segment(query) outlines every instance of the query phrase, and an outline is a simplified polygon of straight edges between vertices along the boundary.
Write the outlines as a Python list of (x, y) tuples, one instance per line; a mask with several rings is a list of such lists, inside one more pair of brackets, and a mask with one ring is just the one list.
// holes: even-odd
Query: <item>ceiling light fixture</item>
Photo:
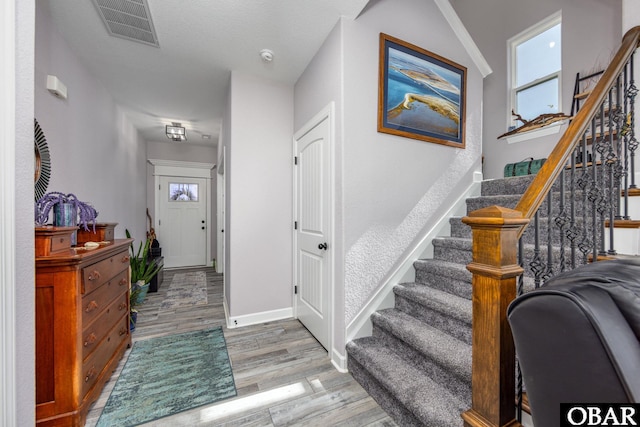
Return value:
[(166, 133), (167, 137), (173, 141), (187, 141), (186, 135), (186, 131), (185, 127), (182, 127), (180, 123), (173, 122), (172, 125), (166, 125)]

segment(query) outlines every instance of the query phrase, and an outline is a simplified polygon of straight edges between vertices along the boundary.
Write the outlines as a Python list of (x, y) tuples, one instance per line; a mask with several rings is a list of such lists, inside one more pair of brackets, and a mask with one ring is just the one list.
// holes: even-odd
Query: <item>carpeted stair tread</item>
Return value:
[(378, 339), (374, 337), (364, 337), (351, 342), (347, 346), (350, 358), (354, 359), (361, 365), (367, 367), (368, 378), (359, 378), (359, 382), (364, 382), (365, 388), (368, 381), (375, 381), (426, 426), (435, 427), (463, 426), (460, 413), (469, 408), (470, 402), (455, 395), (429, 377), (421, 370), (416, 367), (406, 363), (404, 359), (392, 349), (386, 346)]
[(411, 300), (425, 307), (461, 321), (471, 325), (472, 319), (472, 305), (470, 300), (421, 284), (415, 283), (407, 283), (397, 285), (393, 288), (395, 294)]
[(523, 194), (526, 190), (535, 176), (536, 175), (528, 175), (524, 176), (512, 177), (484, 180), (481, 184), (481, 191), (483, 195), (496, 195), (519, 194)]
[(413, 266), (418, 271), (425, 270), (440, 274), (441, 275), (459, 280), (467, 280), (471, 283), (472, 274), (468, 270), (465, 264), (461, 263), (444, 261), (431, 259), (421, 259), (414, 262)]
[(466, 268), (466, 264), (433, 259), (422, 259), (414, 262), (415, 276), (415, 282), (428, 285), (432, 287), (467, 299), (471, 299), (472, 290), (471, 286), (472, 280), (472, 273)]
[(455, 263), (460, 263), (465, 265), (471, 262), (472, 258), (472, 240), (467, 238), (445, 237), (437, 237), (432, 240), (432, 244), (434, 249), (433, 258), (439, 260)]
[(453, 237), (443, 236), (433, 238), (434, 246), (447, 246), (453, 248), (465, 250), (469, 249), (470, 250), (472, 246), (472, 239), (468, 238)]
[(449, 222), (451, 231), (451, 237), (464, 238), (472, 239), (472, 230), (470, 226), (462, 222), (463, 217), (459, 216), (454, 216), (449, 218)]
[(378, 311), (372, 317), (372, 321), (375, 327), (383, 329), (392, 334), (421, 354), (426, 356), (431, 360), (466, 382), (471, 383), (471, 368), (472, 364), (471, 351), (471, 346), (399, 310), (390, 308)]
[(517, 204), (520, 201), (521, 195), (514, 194), (516, 195), (505, 195), (483, 196), (471, 197), (466, 199), (467, 213), (473, 212), (473, 211), (495, 205), (513, 209)]

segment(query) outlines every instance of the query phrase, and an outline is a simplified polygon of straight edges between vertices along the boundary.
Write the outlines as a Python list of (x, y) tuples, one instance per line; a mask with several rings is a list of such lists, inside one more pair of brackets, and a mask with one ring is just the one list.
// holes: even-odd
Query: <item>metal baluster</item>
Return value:
[[(615, 163), (616, 155), (614, 148), (614, 138), (616, 135), (614, 112), (615, 114), (615, 107), (613, 103), (613, 92), (614, 88), (612, 85), (607, 95), (607, 110), (606, 125), (608, 138), (606, 138), (606, 146), (602, 153), (603, 157), (606, 150), (606, 156), (603, 160), (603, 165), (606, 165), (606, 169), (602, 171), (602, 188), (604, 189), (603, 196), (598, 206), (599, 207), (602, 236), (600, 247), (600, 254), (604, 255), (611, 254), (615, 254), (613, 235), (613, 221), (615, 217), (613, 195), (614, 188), (613, 181), (613, 168)], [(605, 234), (606, 230), (605, 225), (607, 218), (607, 213), (609, 221), (609, 249), (605, 251)]]
[[(566, 169), (563, 169), (560, 174), (559, 183), (560, 183), (559, 204), (559, 213), (555, 220), (555, 224), (559, 229), (559, 244), (560, 248), (559, 259), (559, 271), (561, 272), (565, 271), (566, 266), (565, 255), (565, 229), (569, 220), (566, 213), (565, 204), (565, 181)], [(573, 158), (575, 155), (575, 151), (574, 153)]]
[(616, 166), (614, 171), (616, 198), (616, 210), (615, 219), (622, 219), (622, 201), (620, 200), (622, 193), (622, 179), (624, 175), (623, 152), (624, 139), (623, 130), (625, 117), (622, 111), (621, 98), (621, 75), (618, 75), (616, 82), (615, 109), (614, 119), (616, 124), (616, 132), (617, 136), (616, 149)]
[[(522, 419), (523, 391), (523, 380), (519, 360), (516, 353), (516, 419), (521, 423)], [(522, 236), (519, 240), (518, 249), (518, 265), (523, 266), (524, 264), (524, 240)], [(518, 277), (517, 296), (521, 296), (524, 292), (524, 273)]]
[[(576, 220), (575, 216), (576, 212), (576, 208), (575, 203), (576, 199), (576, 190), (575, 186), (576, 182), (576, 160), (575, 155), (571, 158), (570, 181), (570, 221), (569, 228), (567, 231), (567, 237), (570, 241), (571, 261), (571, 267), (572, 269), (576, 267), (576, 241), (578, 234), (576, 231)], [(585, 138), (583, 134), (583, 142)]]
[(547, 202), (547, 261), (546, 270), (542, 278), (543, 282), (545, 282), (554, 275), (553, 270), (553, 254), (552, 231), (552, 197), (553, 191), (549, 191), (546, 196)]
[(629, 159), (629, 152), (628, 148), (629, 144), (629, 132), (627, 118), (629, 113), (628, 102), (628, 62), (624, 68), (624, 96), (623, 103), (624, 125), (623, 137), (624, 155), (624, 196), (624, 214), (623, 219), (630, 219), (629, 212), (628, 194), (629, 186), (629, 175), (628, 171)]
[(601, 178), (595, 182), (598, 192), (598, 199), (596, 202), (596, 208), (600, 218), (596, 230), (598, 230), (599, 239), (595, 239), (594, 245), (594, 249), (598, 248), (597, 255), (606, 255), (604, 238), (605, 234), (605, 214), (608, 208), (607, 197), (604, 195), (607, 187), (606, 178), (607, 159), (604, 153), (608, 154), (609, 138), (613, 137), (609, 122), (605, 118), (605, 101), (603, 101), (600, 106), (599, 116), (597, 120), (599, 120), (601, 131), (601, 139), (597, 145), (597, 150), (600, 155), (601, 174)]
[(530, 268), (534, 275), (534, 280), (535, 288), (539, 288), (541, 283), (541, 278), (542, 274), (545, 270), (545, 266), (541, 259), (540, 255), (539, 232), (539, 211), (536, 211), (534, 218), (534, 255), (532, 260), (530, 263)]
[(589, 174), (587, 166), (587, 137), (585, 132), (582, 139), (584, 158), (582, 164), (582, 171), (581, 175), (578, 179), (578, 185), (582, 191), (582, 218), (583, 222), (582, 227), (576, 227), (576, 228), (581, 236), (581, 239), (577, 246), (582, 254), (582, 264), (586, 264), (588, 259), (587, 255), (590, 249), (591, 244), (588, 235), (586, 231), (588, 214), (587, 201), (587, 189), (589, 185)]
[[(608, 129), (609, 133), (607, 158), (608, 184), (606, 194), (608, 193), (608, 201), (607, 205), (609, 213), (609, 248), (605, 253), (611, 255), (616, 255), (615, 247), (614, 236), (615, 207), (614, 194), (616, 187), (614, 180), (614, 166), (617, 160), (617, 155), (614, 149), (614, 135), (618, 134), (619, 129), (616, 126), (617, 122), (615, 114), (618, 105), (614, 105), (613, 93), (614, 87), (609, 89), (608, 98)], [(604, 223), (605, 213), (603, 210), (602, 218), (603, 233), (604, 231)], [(604, 253), (604, 233), (602, 240)]]
[(628, 93), (629, 93), (629, 128), (630, 136), (628, 145), (630, 152), (630, 161), (631, 169), (630, 173), (631, 177), (631, 184), (628, 188), (637, 188), (635, 181), (635, 151), (638, 147), (638, 142), (635, 137), (635, 98), (638, 92), (636, 85), (635, 87), (634, 72), (634, 60), (635, 52), (631, 57), (629, 62), (630, 68), (629, 77), (630, 81)]
[(598, 181), (597, 164), (597, 160), (598, 146), (600, 142), (598, 136), (596, 119), (595, 116), (591, 123), (592, 127), (592, 143), (593, 161), (591, 169), (592, 170), (591, 181), (588, 198), (591, 203), (592, 214), (591, 229), (593, 231), (592, 248), (592, 255), (594, 263), (597, 259), (598, 240), (597, 231), (597, 203), (600, 196), (597, 181)]

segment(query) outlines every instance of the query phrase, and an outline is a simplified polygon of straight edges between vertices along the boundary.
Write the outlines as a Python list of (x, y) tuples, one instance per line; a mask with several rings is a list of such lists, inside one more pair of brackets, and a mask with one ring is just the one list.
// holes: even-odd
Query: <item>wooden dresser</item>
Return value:
[(87, 413), (91, 404), (98, 398), (105, 383), (109, 378), (131, 342), (129, 327), (129, 245), (132, 239), (119, 239), (104, 243), (96, 249), (71, 248), (69, 243), (74, 227), (36, 227), (36, 420), (38, 426), (84, 426)]

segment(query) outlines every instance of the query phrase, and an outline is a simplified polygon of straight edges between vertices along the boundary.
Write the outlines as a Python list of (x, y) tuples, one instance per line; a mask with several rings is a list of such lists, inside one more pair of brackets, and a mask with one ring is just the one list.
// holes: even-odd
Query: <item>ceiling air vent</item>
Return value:
[(105, 25), (110, 35), (154, 46), (159, 47), (156, 33), (152, 22), (147, 0), (93, 0)]

